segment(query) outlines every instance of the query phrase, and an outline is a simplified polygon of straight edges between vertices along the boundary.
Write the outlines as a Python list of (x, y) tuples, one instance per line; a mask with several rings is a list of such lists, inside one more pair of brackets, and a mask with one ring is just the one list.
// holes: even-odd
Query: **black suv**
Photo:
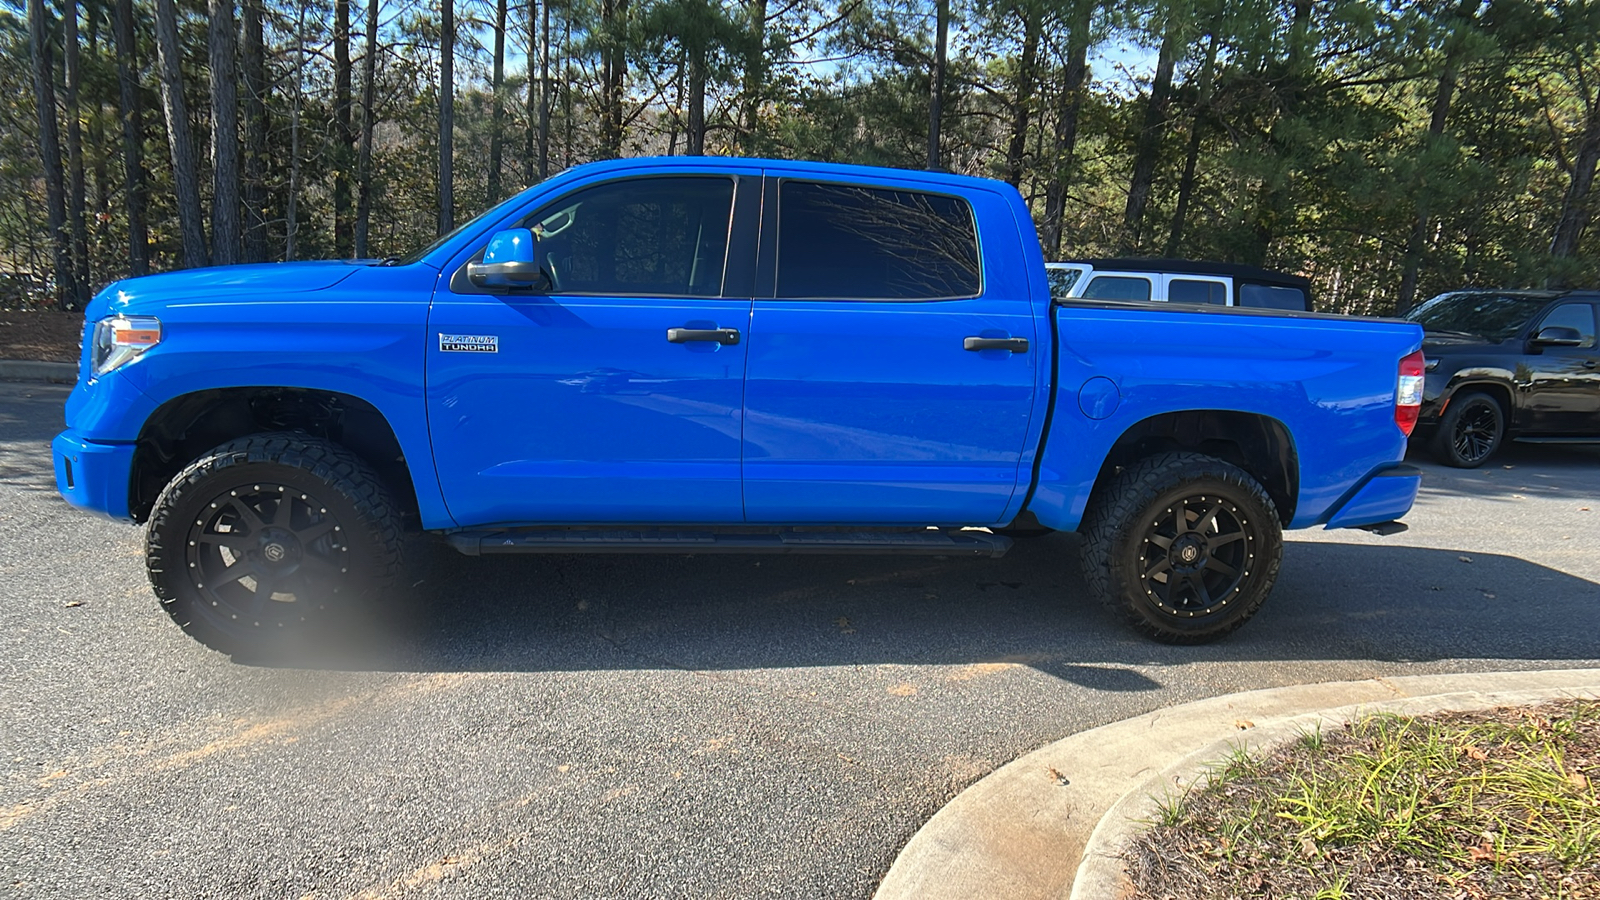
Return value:
[(1443, 464), (1473, 468), (1486, 462), (1507, 438), (1531, 442), (1570, 443), (1600, 442), (1600, 351), (1597, 347), (1597, 317), (1600, 312), (1600, 291), (1472, 291), (1449, 292), (1433, 298), (1404, 316), (1425, 328), (1426, 380), (1419, 424), (1412, 440), (1425, 443)]

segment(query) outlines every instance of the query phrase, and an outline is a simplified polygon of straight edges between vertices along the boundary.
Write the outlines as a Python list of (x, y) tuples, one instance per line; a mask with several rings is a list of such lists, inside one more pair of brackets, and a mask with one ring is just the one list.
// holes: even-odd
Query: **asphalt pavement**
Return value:
[(48, 453), (67, 388), (40, 384), (0, 384), (0, 601), (10, 614), (0, 644), (0, 889), (15, 897), (869, 897), (911, 834), (964, 787), (1025, 752), (1098, 725), (1233, 691), (1394, 675), (1600, 666), (1600, 450), (1517, 446), (1487, 469), (1460, 473), (1431, 466), (1406, 534), (1292, 532), (1277, 590), (1254, 621), (1223, 644), (1170, 648), (1133, 636), (1086, 597), (1071, 535), (1024, 540), (1003, 560), (872, 557), (576, 557), (469, 559), (419, 540), (390, 643), (292, 668), (241, 664), (190, 641), (160, 611), (142, 574), (142, 531), (71, 509), (55, 495)]

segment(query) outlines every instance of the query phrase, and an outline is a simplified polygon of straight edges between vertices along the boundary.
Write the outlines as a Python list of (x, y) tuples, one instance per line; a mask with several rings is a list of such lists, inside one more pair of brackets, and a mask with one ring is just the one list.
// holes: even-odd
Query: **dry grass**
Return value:
[(1204, 900), (1259, 897), (1281, 900), (1600, 900), (1600, 703), (1572, 701), (1539, 706), (1424, 717), (1373, 716), (1329, 734), (1314, 733), (1259, 756), (1239, 751), (1215, 766), (1201, 788), (1163, 803), (1157, 820), (1126, 855), (1138, 900)]
[(77, 363), (84, 322), (84, 313), (65, 313), (52, 310), (4, 309), (0, 311), (0, 359), (37, 360)]

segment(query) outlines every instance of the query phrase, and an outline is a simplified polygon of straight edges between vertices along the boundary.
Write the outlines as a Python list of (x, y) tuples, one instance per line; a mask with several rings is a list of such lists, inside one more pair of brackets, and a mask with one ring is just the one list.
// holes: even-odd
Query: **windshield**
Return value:
[(1496, 344), (1518, 335), (1527, 324), (1549, 301), (1549, 297), (1484, 293), (1452, 293), (1438, 296), (1406, 314), (1405, 318), (1421, 325), (1427, 331), (1442, 331), (1462, 333), (1478, 336)]

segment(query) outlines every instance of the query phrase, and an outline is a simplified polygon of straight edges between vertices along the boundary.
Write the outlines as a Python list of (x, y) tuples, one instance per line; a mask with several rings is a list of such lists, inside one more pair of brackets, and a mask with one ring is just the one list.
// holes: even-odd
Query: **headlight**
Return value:
[(93, 342), (92, 373), (95, 377), (105, 374), (136, 359), (149, 349), (159, 344), (162, 338), (161, 323), (157, 318), (142, 316), (115, 316), (101, 321), (96, 324)]

